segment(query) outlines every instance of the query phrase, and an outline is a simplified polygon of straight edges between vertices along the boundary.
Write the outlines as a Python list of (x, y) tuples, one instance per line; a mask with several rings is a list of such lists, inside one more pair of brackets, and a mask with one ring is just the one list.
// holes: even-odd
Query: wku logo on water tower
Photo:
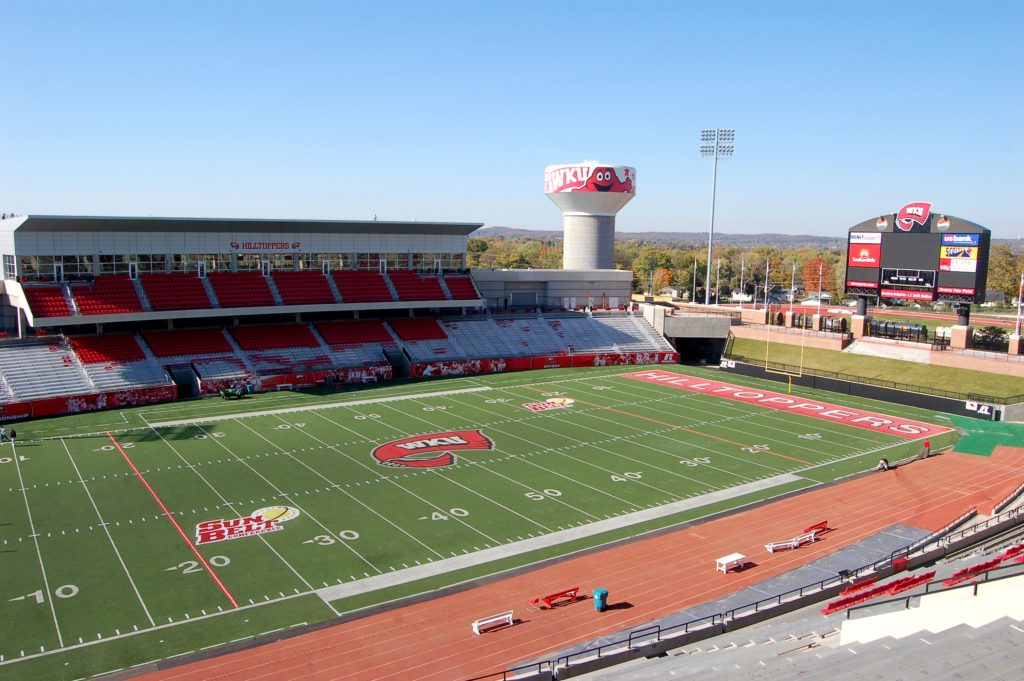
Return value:
[(914, 229), (915, 224), (923, 227), (927, 225), (932, 204), (925, 202), (918, 202), (908, 204), (899, 210), (895, 223), (895, 226), (902, 231), (909, 232)]
[(391, 467), (432, 468), (453, 465), (457, 460), (451, 450), (494, 450), (494, 443), (479, 430), (464, 430), (408, 437), (381, 445), (373, 450), (372, 455), (380, 465)]

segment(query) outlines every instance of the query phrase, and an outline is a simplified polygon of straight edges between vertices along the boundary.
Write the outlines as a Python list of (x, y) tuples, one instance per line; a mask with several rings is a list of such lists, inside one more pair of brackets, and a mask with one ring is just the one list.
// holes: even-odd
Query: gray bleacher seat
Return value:
[(174, 385), (164, 368), (152, 360), (145, 359), (132, 362), (105, 362), (84, 365), (85, 371), (89, 378), (100, 392), (167, 385)]
[(538, 318), (515, 319), (509, 318), (499, 318), (494, 320), (497, 328), (507, 336), (522, 356), (535, 356), (559, 354), (564, 354), (569, 352), (568, 346), (546, 328), (546, 320)]
[(499, 336), (497, 328), (488, 320), (473, 320), (471, 321), (449, 321), (443, 323), (446, 333), (452, 338), (463, 348), (470, 359), (501, 358), (506, 358), (515, 356)]
[(90, 394), (96, 391), (84, 372), (80, 362), (63, 338), (56, 337), (43, 342), (16, 343), (0, 346), (0, 367), (8, 389), (16, 401), (20, 401), (65, 396)]

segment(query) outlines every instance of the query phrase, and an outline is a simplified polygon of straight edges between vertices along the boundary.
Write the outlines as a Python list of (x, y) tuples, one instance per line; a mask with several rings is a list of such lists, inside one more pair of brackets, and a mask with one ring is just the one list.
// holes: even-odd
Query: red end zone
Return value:
[(752, 389), (721, 382), (655, 370), (619, 375), (627, 378), (667, 385), (689, 391), (707, 393), (742, 402), (805, 415), (828, 421), (837, 422), (869, 430), (884, 432), (908, 439), (918, 439), (923, 436), (932, 436), (951, 431), (949, 428), (847, 407), (839, 407), (823, 402), (801, 398), (797, 399), (778, 393)]

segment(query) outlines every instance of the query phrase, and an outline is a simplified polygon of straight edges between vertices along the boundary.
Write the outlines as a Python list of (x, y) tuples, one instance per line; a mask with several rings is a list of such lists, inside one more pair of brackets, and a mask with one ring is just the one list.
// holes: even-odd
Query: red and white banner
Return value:
[(545, 169), (545, 193), (570, 192), (590, 192), (635, 193), (636, 172), (634, 168), (622, 166), (594, 166), (581, 164), (579, 165), (551, 166)]
[(43, 399), (31, 402), (31, 414), (34, 418), (119, 407), (142, 405), (174, 400), (177, 396), (177, 385), (149, 388), (129, 389), (97, 394)]
[(704, 393), (737, 401), (808, 416), (827, 421), (836, 422), (864, 429), (887, 433), (909, 439), (918, 439), (948, 432), (950, 428), (848, 407), (838, 407), (828, 403), (802, 398), (795, 398), (778, 393), (672, 373), (653, 370), (621, 375), (623, 377), (670, 386), (688, 391)]
[(474, 360), (435, 362), (412, 365), (411, 373), (413, 377), (473, 374), (480, 373), (492, 373), (536, 369), (604, 366), (666, 364), (677, 364), (679, 355), (675, 352), (648, 352), (637, 353), (561, 355), (487, 360)]
[(974, 295), (976, 290), (972, 288), (952, 287), (944, 287), (940, 286), (936, 288), (938, 293), (947, 294), (970, 295)]
[(868, 282), (849, 280), (851, 281), (847, 281), (847, 285), (852, 287), (871, 288), (878, 288), (878, 284), (873, 282)]
[(336, 383), (357, 383), (371, 377), (379, 381), (391, 379), (393, 374), (391, 365), (384, 365), (371, 367), (283, 374), (257, 377), (244, 377), (224, 379), (201, 380), (201, 394), (206, 395), (214, 395), (225, 389), (244, 389), (246, 385), (252, 384), (255, 391), (265, 391), (274, 390), (284, 386), (299, 387), (308, 387), (325, 384), (329, 379)]

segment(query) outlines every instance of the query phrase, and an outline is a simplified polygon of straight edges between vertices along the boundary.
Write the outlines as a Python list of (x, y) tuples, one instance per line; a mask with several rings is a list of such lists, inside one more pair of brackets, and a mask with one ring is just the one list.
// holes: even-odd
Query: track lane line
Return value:
[(107, 435), (137, 476), (143, 483), (154, 499), (190, 549), (204, 567), (234, 608), (238, 608), (239, 604), (202, 555), (197, 549), (189, 537), (184, 531), (145, 478), (111, 434), (107, 431)]

